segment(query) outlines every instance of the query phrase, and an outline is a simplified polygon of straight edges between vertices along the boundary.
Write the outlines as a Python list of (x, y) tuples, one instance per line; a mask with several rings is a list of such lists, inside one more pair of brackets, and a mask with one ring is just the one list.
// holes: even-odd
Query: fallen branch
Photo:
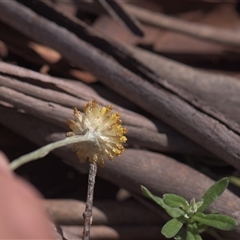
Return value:
[(239, 79), (221, 74), (215, 74), (197, 70), (193, 68), (186, 65), (182, 64), (145, 50), (129, 46), (123, 46), (133, 55), (131, 56), (138, 59), (141, 63), (145, 65), (154, 72), (176, 86), (178, 86), (193, 94), (206, 102), (240, 124), (240, 94), (239, 96), (240, 88), (240, 83)]
[[(165, 128), (160, 124), (156, 125), (155, 123), (144, 116), (128, 110), (113, 103), (101, 97), (97, 92), (98, 88), (95, 90), (83, 83), (70, 80), (71, 79), (62, 79), (53, 77), (46, 75), (20, 67), (9, 64), (8, 63), (0, 62), (0, 73), (7, 76), (1, 76), (2, 80), (1, 82), (3, 86), (8, 86), (12, 88), (32, 96), (36, 96), (40, 99), (42, 99), (62, 104), (64, 106), (68, 106), (72, 107), (76, 106), (82, 109), (86, 102), (94, 99), (98, 101), (100, 105), (106, 106), (109, 105), (114, 104), (114, 108), (121, 113), (121, 116), (125, 124), (128, 124), (132, 126), (144, 127), (152, 131), (157, 131), (158, 128)], [(48, 84), (48, 88), (53, 89), (59, 89), (59, 92), (65, 92), (69, 95), (64, 94), (60, 95), (55, 90), (54, 94), (53, 91), (48, 89), (44, 95), (45, 89), (34, 88), (36, 84), (41, 86), (43, 84)], [(24, 78), (26, 82), (30, 80), (31, 84), (17, 83), (13, 81), (9, 78), (5, 78), (8, 76), (12, 76), (21, 80)], [(104, 91), (104, 96), (108, 97), (109, 93), (106, 91)], [(52, 97), (52, 93), (54, 96), (54, 98)], [(71, 104), (77, 104), (72, 106)], [(17, 84), (17, 88), (15, 84)]]
[[(197, 23), (190, 22), (180, 19), (173, 17), (168, 16), (158, 12), (156, 12), (141, 8), (137, 6), (125, 3), (123, 6), (126, 11), (130, 14), (137, 18), (140, 22), (157, 27), (180, 33), (185, 34), (192, 37), (206, 41), (208, 41), (232, 47), (240, 47), (240, 35), (236, 29), (222, 29), (215, 27)], [(75, 5), (81, 8), (90, 12), (99, 13), (106, 13), (106, 12), (98, 3), (84, 0), (82, 1), (73, 1)]]
[(130, 14), (124, 9), (121, 2), (114, 1), (110, 0), (98, 0), (100, 4), (104, 7), (109, 14), (118, 21), (124, 26), (137, 36), (142, 37), (144, 36), (144, 33), (139, 22)]
[[(14, 86), (25, 86), (20, 83), (15, 85), (12, 79), (0, 76), (0, 99), (11, 104), (16, 107), (24, 110), (32, 115), (61, 127), (63, 132), (66, 127), (66, 121), (72, 114), (72, 109), (64, 107), (56, 103), (56, 98), (54, 101), (55, 94), (54, 90), (51, 92), (52, 94), (48, 100), (50, 102), (42, 101), (39, 99), (26, 95), (12, 89), (4, 87), (4, 84), (10, 86), (12, 82)], [(127, 135), (129, 138), (128, 144), (136, 145), (159, 151), (189, 154), (204, 155), (209, 155), (207, 151), (196, 145), (186, 138), (177, 133), (169, 130), (163, 126), (160, 130), (162, 133), (154, 132), (144, 128), (134, 127), (129, 126), (129, 131)], [(42, 89), (38, 87), (32, 87), (30, 84), (29, 88), (33, 90), (32, 91), (31, 95), (34, 95), (34, 91), (35, 92), (41, 93)], [(44, 96), (47, 97), (47, 94)]]
[[(240, 123), (240, 112), (238, 107), (240, 104), (239, 90), (240, 92), (240, 83), (238, 79), (231, 77), (218, 74), (213, 74), (200, 71), (144, 50), (117, 42), (95, 30), (78, 19), (64, 15), (59, 12), (50, 5), (43, 2), (39, 2), (30, 5), (33, 9), (33, 10), (64, 28), (68, 29), (80, 38), (89, 43), (113, 57), (122, 65), (133, 72), (143, 77), (150, 77), (149, 74), (153, 74), (157, 75), (151, 80), (154, 81), (160, 76), (176, 86), (178, 86), (193, 94), (209, 104), (234, 120)], [(78, 4), (83, 4), (87, 2), (82, 1)]]
[(177, 32), (207, 41), (225, 45), (233, 47), (240, 47), (240, 34), (234, 29), (228, 30), (230, 29), (222, 29), (210, 26), (186, 21), (172, 17), (170, 17), (160, 13), (155, 13), (152, 11), (140, 8), (136, 6), (127, 5), (125, 10), (132, 14), (138, 19), (142, 22), (158, 27)]
[(23, 109), (29, 113), (33, 115), (38, 117), (43, 120), (47, 118), (49, 122), (53, 123), (62, 127), (66, 126), (66, 124), (64, 124), (63, 119), (68, 119), (72, 114), (72, 113), (71, 109), (66, 108), (54, 103), (47, 102), (39, 100), (33, 98), (18, 92), (2, 86), (0, 86), (0, 99), (9, 103), (15, 106), (16, 107)]

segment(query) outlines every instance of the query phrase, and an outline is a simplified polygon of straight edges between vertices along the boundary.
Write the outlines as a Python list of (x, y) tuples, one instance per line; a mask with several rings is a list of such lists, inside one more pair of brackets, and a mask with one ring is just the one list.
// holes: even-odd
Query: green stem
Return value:
[(22, 156), (16, 159), (10, 163), (10, 169), (13, 170), (28, 162), (41, 158), (45, 156), (51, 151), (57, 148), (71, 144), (86, 141), (91, 141), (88, 134), (84, 134), (86, 135), (79, 135), (68, 137), (62, 140), (52, 143), (51, 143), (32, 152), (28, 154)]

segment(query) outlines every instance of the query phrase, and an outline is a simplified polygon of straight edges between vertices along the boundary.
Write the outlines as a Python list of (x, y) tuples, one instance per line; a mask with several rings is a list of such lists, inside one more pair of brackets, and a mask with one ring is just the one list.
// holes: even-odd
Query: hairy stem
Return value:
[(86, 135), (79, 135), (68, 137), (62, 140), (52, 143), (51, 143), (32, 152), (28, 154), (22, 156), (16, 159), (12, 162), (10, 164), (10, 169), (13, 170), (28, 162), (41, 158), (45, 156), (51, 151), (57, 148), (71, 144), (86, 141), (91, 141), (88, 134), (84, 134)]
[(96, 163), (90, 163), (89, 171), (88, 188), (87, 198), (86, 202), (86, 206), (84, 214), (83, 213), (84, 223), (83, 234), (82, 239), (85, 240), (89, 240), (90, 238), (90, 227), (92, 223), (92, 215), (93, 199), (94, 191), (95, 179), (97, 171), (97, 167)]

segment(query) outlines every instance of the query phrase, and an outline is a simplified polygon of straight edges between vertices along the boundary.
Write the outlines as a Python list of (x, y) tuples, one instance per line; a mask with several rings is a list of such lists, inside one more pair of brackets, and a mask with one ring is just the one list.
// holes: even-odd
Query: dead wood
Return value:
[[(110, 57), (102, 53), (97, 49), (84, 42), (65, 29), (37, 15), (30, 10), (14, 1), (2, 1), (0, 4), (0, 19), (10, 25), (36, 40), (40, 41), (58, 51), (71, 62), (95, 75), (105, 84), (116, 91), (176, 129), (180, 132), (207, 149), (236, 168), (240, 168), (240, 151), (239, 147), (240, 139), (238, 133), (238, 126), (232, 123), (219, 113), (210, 109), (196, 98), (195, 98), (174, 87), (161, 79), (146, 74), (147, 80), (140, 77), (131, 72), (120, 65)], [(157, 89), (155, 82), (158, 82)], [(161, 109), (161, 111), (156, 111), (156, 109)]]
[(63, 59), (59, 53), (50, 48), (31, 41), (31, 38), (26, 37), (18, 31), (17, 31), (12, 28), (1, 22), (0, 23), (0, 30), (1, 34), (0, 39), (5, 43), (8, 50), (9, 50), (9, 54), (3, 52), (3, 56), (7, 56), (13, 54), (33, 64), (38, 66), (41, 73), (48, 73), (48, 72), (60, 75), (61, 77), (78, 79), (90, 82), (96, 81), (95, 77), (89, 74), (78, 69), (74, 68), (68, 62)]
[(125, 10), (132, 14), (138, 19), (142, 22), (145, 23), (162, 28), (181, 33), (197, 38), (204, 40), (233, 47), (240, 47), (240, 34), (234, 29), (228, 30), (230, 29), (222, 29), (202, 24), (194, 23), (171, 17), (165, 15), (160, 13), (155, 13), (152, 11), (140, 8), (136, 6), (127, 5)]
[(142, 37), (144, 36), (144, 33), (139, 22), (133, 16), (127, 12), (125, 10), (122, 3), (121, 2), (105, 0), (97, 0), (106, 10), (109, 14), (123, 25), (128, 29), (134, 34), (137, 36)]
[[(225, 76), (220, 74), (210, 74), (206, 72), (197, 70), (187, 66), (168, 59), (154, 53), (126, 45), (121, 47), (129, 52), (140, 62), (159, 75), (175, 85), (179, 86), (197, 96), (222, 112), (240, 124), (240, 114), (239, 110), (240, 100), (239, 93), (240, 87), (240, 83), (237, 78)], [(21, 33), (15, 31), (14, 35), (15, 35), (14, 41), (19, 45), (13, 46), (11, 44), (12, 38), (9, 37), (12, 32), (10, 27), (8, 27), (1, 36), (1, 40), (4, 40), (10, 50), (17, 54), (34, 63), (42, 65), (45, 64), (55, 71), (61, 74), (61, 76), (70, 76), (66, 73), (71, 71), (65, 67), (58, 64), (51, 64), (44, 59), (42, 59), (32, 50), (26, 47), (27, 45), (28, 38), (20, 37)], [(56, 57), (51, 56), (51, 52), (49, 53), (50, 49), (47, 49), (50, 56), (47, 59), (51, 60)], [(0, 23), (1, 31), (4, 29)], [(115, 41), (110, 41), (113, 46)], [(109, 41), (106, 36), (104, 38)], [(20, 44), (24, 42), (24, 46)]]
[[(141, 150), (127, 149), (124, 154), (113, 161), (107, 161), (104, 168), (97, 171), (99, 176), (109, 181), (134, 193), (141, 195), (140, 188), (141, 184), (147, 187), (155, 194), (161, 196), (166, 192), (178, 194), (189, 200), (193, 197), (200, 199), (204, 192), (213, 184), (212, 180), (190, 167), (164, 155)], [(47, 143), (64, 138), (64, 134), (55, 134), (60, 131), (55, 126), (23, 113), (18, 113), (13, 109), (8, 109), (1, 107), (0, 117), (0, 123), (9, 128), (20, 135), (41, 146)], [(238, 209), (240, 202), (239, 198), (228, 190), (208, 209), (211, 211), (218, 211), (233, 217), (239, 222), (240, 216)], [(68, 163), (81, 172), (87, 172), (88, 168), (88, 163), (80, 164), (75, 154), (70, 152), (70, 147), (65, 147), (54, 151), (54, 152)], [(240, 226), (233, 231), (226, 235), (232, 239), (239, 239)], [(12, 119), (18, 119), (18, 121), (12, 121)]]
[(39, 87), (32, 84), (26, 83), (25, 82), (16, 80), (17, 79), (7, 77), (0, 75), (0, 85), (12, 89), (30, 96), (32, 96), (38, 99), (47, 101), (57, 103), (65, 107), (69, 107), (71, 108), (74, 106), (83, 109), (83, 105), (87, 102), (83, 100), (65, 93), (59, 92), (55, 90), (48, 89)]
[(158, 75), (164, 78), (175, 85), (180, 87), (190, 92), (195, 95), (234, 120), (238, 123), (240, 123), (240, 94), (239, 96), (240, 88), (240, 82), (238, 78), (236, 78), (220, 74), (215, 74), (204, 72), (174, 61), (153, 53), (137, 48), (125, 45), (125, 47), (129, 52), (141, 62), (148, 67), (154, 72)]
[(38, 117), (42, 119), (46, 119), (46, 118), (51, 122), (62, 127), (64, 127), (63, 119), (68, 119), (72, 114), (71, 115), (72, 110), (61, 106), (54, 103), (46, 102), (38, 100), (36, 100), (33, 98), (13, 90), (5, 87), (0, 86), (0, 99), (9, 103), (19, 108), (23, 109), (29, 113)]
[[(129, 4), (124, 3), (123, 8), (130, 14), (137, 18), (140, 22), (157, 27), (184, 34), (206, 41), (208, 41), (232, 47), (240, 47), (240, 35), (236, 29), (222, 29), (215, 27), (207, 25), (196, 23), (190, 22), (163, 14), (159, 12), (155, 12), (145, 9)], [(104, 9), (95, 2), (86, 1), (86, 0), (84, 1), (74, 1), (75, 5), (85, 10), (96, 13), (107, 13)]]
[[(34, 97), (29, 96), (22, 93), (27, 93), (31, 95), (36, 95), (41, 97), (45, 90), (35, 86), (17, 81), (8, 77), (0, 76), (0, 99), (11, 104), (16, 107), (21, 109), (43, 120), (48, 121), (61, 127), (65, 132), (67, 128), (65, 120), (70, 119), (73, 113), (72, 109), (58, 105), (57, 99), (61, 97), (61, 93), (49, 89), (43, 97), (47, 102)], [(177, 133), (174, 132), (163, 126), (159, 133), (140, 127), (131, 127), (126, 124), (129, 130), (127, 136), (129, 139), (128, 143), (131, 145), (139, 145), (137, 146), (165, 152), (172, 152), (176, 153), (209, 155), (209, 153), (186, 138)], [(63, 100), (71, 96), (64, 94), (61, 100)], [(72, 105), (78, 107), (82, 110), (84, 105)], [(8, 87), (14, 87), (12, 89)], [(14, 89), (19, 91), (12, 90)]]
[[(163, 222), (160, 218), (147, 209), (137, 202), (132, 200), (128, 201), (120, 202), (108, 200), (109, 201), (103, 200), (105, 201), (94, 200), (93, 215), (93, 225), (145, 225), (143, 226), (162, 224)], [(85, 203), (80, 201), (74, 200), (44, 200), (44, 204), (47, 212), (50, 216), (51, 220), (58, 224), (63, 225), (83, 225), (83, 218), (82, 214), (85, 209)]]
[[(101, 97), (94, 89), (83, 83), (70, 80), (71, 79), (63, 79), (57, 78), (42, 74), (23, 68), (6, 63), (0, 61), (0, 73), (8, 76), (12, 76), (15, 78), (25, 79), (25, 81), (30, 80), (31, 86), (30, 84), (21, 86), (18, 90), (23, 92), (32, 96), (36, 96), (41, 99), (48, 100), (48, 101), (60, 103), (64, 106), (69, 106), (69, 104), (76, 104), (71, 106), (72, 107), (76, 106), (82, 109), (85, 103), (93, 99), (97, 100), (99, 104), (105, 106), (109, 105), (114, 104), (114, 109), (120, 112), (124, 123), (133, 126), (143, 127), (156, 132), (159, 128), (164, 128), (161, 124), (155, 123), (146, 117), (135, 112), (130, 111), (111, 102)], [(36, 91), (33, 85), (40, 85), (47, 84), (48, 88), (57, 90), (63, 92), (65, 92), (69, 95), (67, 96), (63, 94), (59, 99), (59, 93), (55, 92), (54, 95), (56, 97), (47, 98), (54, 92), (46, 91), (46, 96), (39, 87)], [(3, 80), (4, 84), (11, 84), (13, 90), (15, 85), (11, 83), (10, 79)], [(104, 91), (104, 96), (108, 97), (108, 92)], [(71, 102), (68, 104), (67, 102), (61, 100), (61, 98)], [(44, 87), (44, 91), (46, 90)]]
[(213, 158), (213, 155), (211, 154), (203, 148), (197, 145), (196, 145), (191, 141), (183, 136), (179, 134), (175, 134), (175, 133), (164, 128), (163, 129), (163, 130), (158, 133), (154, 133), (145, 128), (138, 128), (130, 126), (126, 128), (129, 130), (127, 134), (128, 140), (129, 145), (133, 144), (136, 148), (136, 146), (145, 148), (161, 152), (177, 153), (195, 155), (208, 156), (212, 156)]
[[(217, 74), (211, 74), (191, 68), (146, 51), (117, 42), (107, 37), (96, 31), (82, 22), (72, 17), (65, 16), (51, 7), (51, 5), (39, 2), (31, 6), (36, 12), (54, 21), (59, 25), (71, 30), (74, 34), (115, 58), (119, 62), (126, 68), (140, 75), (144, 78), (150, 77), (149, 74), (153, 74), (158, 75), (150, 80), (158, 82), (156, 78), (160, 77), (165, 79), (176, 86), (179, 86), (195, 95), (220, 111), (230, 117), (235, 121), (240, 123), (240, 114), (238, 106), (240, 105), (240, 99), (239, 94), (240, 88), (240, 84), (239, 80), (235, 78)], [(50, 13), (51, 17), (46, 13)]]

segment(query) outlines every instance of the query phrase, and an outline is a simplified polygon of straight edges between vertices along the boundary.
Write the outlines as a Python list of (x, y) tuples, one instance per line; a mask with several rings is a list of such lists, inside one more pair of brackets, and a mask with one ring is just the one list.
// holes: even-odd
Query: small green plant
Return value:
[[(213, 227), (219, 229), (227, 231), (234, 229), (238, 224), (234, 219), (226, 215), (218, 213), (205, 214), (203, 213), (223, 192), (227, 187), (229, 183), (229, 178), (222, 178), (209, 188), (202, 197), (200, 201), (196, 203), (194, 198), (189, 202), (181, 196), (173, 194), (164, 194), (162, 198), (156, 196), (151, 193), (148, 189), (143, 186), (141, 188), (143, 195), (151, 199), (164, 209), (172, 218), (172, 219), (165, 224), (160, 232), (167, 238), (173, 238), (177, 240), (200, 240), (203, 238), (199, 235), (209, 227)], [(187, 228), (182, 228), (184, 224)]]

